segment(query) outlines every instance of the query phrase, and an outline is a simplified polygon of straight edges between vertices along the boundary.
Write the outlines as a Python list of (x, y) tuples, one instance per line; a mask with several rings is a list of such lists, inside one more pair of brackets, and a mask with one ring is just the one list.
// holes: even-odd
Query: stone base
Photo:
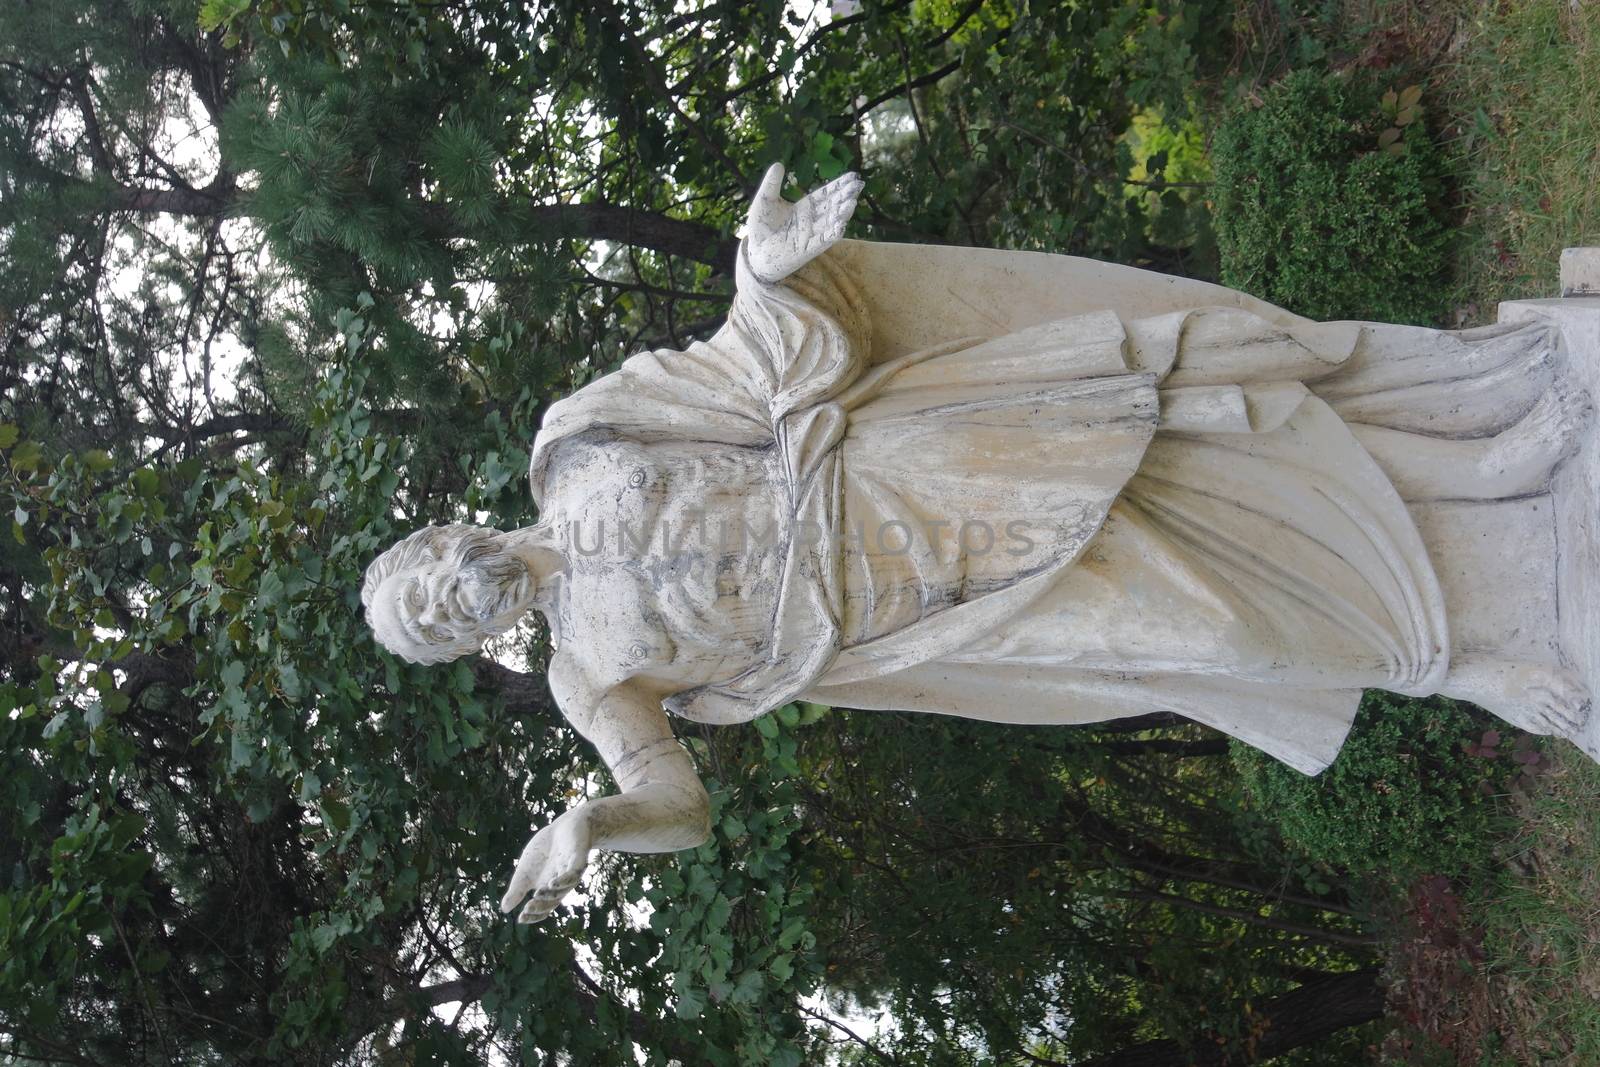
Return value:
[(1410, 504), (1409, 509), (1433, 561), (1446, 604), (1452, 656), (1459, 659), (1477, 654), (1553, 666), (1563, 666), (1556, 615), (1548, 609), (1557, 597), (1557, 541), (1552, 498), (1545, 493), (1530, 497), (1497, 501), (1445, 501)]
[[(1559, 468), (1548, 496), (1554, 507), (1555, 591), (1557, 642), (1562, 664), (1580, 675), (1594, 695), (1600, 696), (1600, 535), (1600, 429), (1592, 422), (1577, 452)], [(1600, 401), (1600, 296), (1579, 296), (1563, 299), (1508, 301), (1500, 305), (1501, 322), (1522, 322), (1537, 318), (1545, 318), (1561, 328), (1569, 371), (1574, 381)], [(1600, 761), (1600, 713), (1592, 711), (1584, 730), (1570, 739), (1590, 756)], [(1502, 565), (1509, 569), (1519, 567), (1519, 560), (1507, 557)], [(1585, 252), (1600, 255), (1600, 250), (1584, 249), (1568, 253)], [(1509, 548), (1518, 542), (1509, 539), (1501, 543)]]
[(1565, 248), (1560, 259), (1560, 284), (1562, 297), (1600, 296), (1600, 247)]

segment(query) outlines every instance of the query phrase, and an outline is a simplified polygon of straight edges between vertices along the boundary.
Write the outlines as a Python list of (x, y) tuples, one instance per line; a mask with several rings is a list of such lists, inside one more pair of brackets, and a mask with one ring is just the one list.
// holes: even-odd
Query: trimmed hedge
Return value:
[(1358, 874), (1391, 874), (1404, 882), (1422, 874), (1462, 872), (1485, 858), (1500, 808), (1493, 799), (1508, 792), (1520, 768), (1517, 759), (1481, 744), (1491, 720), (1470, 706), (1440, 697), (1417, 699), (1375, 690), (1367, 691), (1354, 726), (1336, 761), (1318, 776), (1309, 777), (1240, 742), (1230, 748), (1252, 808), (1272, 822), (1287, 840), (1313, 858)]
[(1426, 132), (1418, 90), (1386, 96), (1380, 87), (1350, 82), (1339, 76), (1300, 70), (1271, 88), (1260, 108), (1237, 110), (1220, 126), (1213, 144), (1215, 222), (1223, 283), (1312, 318), (1429, 323), (1444, 312), (1442, 277), (1449, 235), (1443, 220), (1443, 159)]

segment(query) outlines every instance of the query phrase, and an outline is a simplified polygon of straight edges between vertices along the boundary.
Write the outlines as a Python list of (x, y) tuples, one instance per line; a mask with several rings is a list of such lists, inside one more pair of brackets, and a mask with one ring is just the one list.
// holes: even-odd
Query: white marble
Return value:
[(1500, 326), (1458, 333), (1370, 323), (1314, 323), (1228, 289), (1070, 257), (840, 240), (861, 185), (850, 175), (790, 205), (774, 167), (752, 203), (728, 324), (688, 352), (645, 352), (547, 411), (530, 464), (539, 525), (507, 533), (452, 526), (421, 531), (373, 563), (361, 595), (378, 638), (397, 655), (428, 663), (464, 655), (532, 609), (546, 616), (555, 644), (549, 679), (557, 703), (610, 767), (621, 793), (582, 804), (531, 839), (502, 904), (535, 922), (575, 884), (593, 847), (659, 852), (695, 845), (707, 834), (705, 793), (666, 713), (712, 723), (742, 723), (792, 699), (1050, 726), (1172, 710), (1226, 731), (1312, 774), (1338, 753), (1364, 687), (1469, 698), (1526, 730), (1570, 735), (1595, 752), (1588, 710), (1593, 671), (1594, 451), (1589, 400), (1600, 346), (1600, 305), (1575, 300), (1508, 305)]

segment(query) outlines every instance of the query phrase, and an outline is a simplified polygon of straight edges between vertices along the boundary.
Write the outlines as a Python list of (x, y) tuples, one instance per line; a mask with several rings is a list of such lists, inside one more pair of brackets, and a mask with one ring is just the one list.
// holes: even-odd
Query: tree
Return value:
[[(829, 21), (781, 3), (512, 3), (466, 0), (306, 4), (259, 0), (0, 0), (0, 330), (5, 331), (0, 443), (13, 538), (3, 557), (0, 861), (0, 1046), (7, 1055), (65, 1063), (535, 1060), (591, 1063), (1040, 1062), (1169, 1040), (1246, 1050), (1260, 1040), (1248, 1016), (1208, 1022), (1201, 1009), (1218, 996), (1281, 1006), (1372, 961), (1358, 909), (1314, 868), (1292, 869), (1269, 831), (1209, 796), (1227, 762), (1215, 738), (1170, 722), (1053, 735), (1021, 750), (1012, 731), (789, 706), (750, 729), (694, 736), (716, 807), (716, 840), (678, 858), (606, 861), (587, 901), (537, 930), (507, 926), (492, 905), (523, 839), (595, 778), (591, 755), (552, 716), (539, 673), (544, 637), (529, 629), (490, 658), (437, 671), (405, 666), (375, 649), (358, 618), (358, 575), (380, 545), (417, 523), (466, 516), (527, 522), (525, 450), (542, 407), (640, 345), (680, 344), (718, 324), (742, 200), (767, 161), (784, 161), (803, 186), (857, 165), (868, 179), (862, 235), (1038, 248), (1172, 262), (1153, 242), (1126, 132), (1137, 112), (1180, 111), (1208, 6), (1171, 0), (1040, 5), (887, 2)], [(860, 1037), (808, 996), (889, 1008), (893, 1048)]]

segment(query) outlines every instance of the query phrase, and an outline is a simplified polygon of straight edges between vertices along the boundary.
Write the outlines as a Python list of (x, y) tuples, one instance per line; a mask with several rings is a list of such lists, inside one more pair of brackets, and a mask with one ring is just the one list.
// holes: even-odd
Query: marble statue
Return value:
[[(653, 853), (695, 846), (708, 835), (707, 797), (666, 713), (708, 723), (743, 723), (793, 699), (864, 709), (914, 710), (1028, 725), (1085, 723), (1158, 711), (1180, 712), (1314, 774), (1337, 754), (1365, 687), (1468, 699), (1525, 730), (1574, 736), (1592, 752), (1588, 608), (1562, 596), (1587, 589), (1594, 558), (1589, 382), (1570, 356), (1576, 343), (1600, 352), (1600, 300), (1579, 328), (1561, 318), (1576, 301), (1528, 302), (1494, 326), (1457, 333), (1359, 322), (1314, 323), (1229, 289), (1066, 256), (842, 241), (861, 183), (851, 174), (789, 204), (779, 166), (766, 174), (749, 214), (728, 322), (706, 343), (640, 355), (549, 409), (533, 446), (530, 478), (541, 521), (512, 533), (457, 525), (421, 529), (371, 564), (361, 596), (377, 638), (396, 655), (429, 664), (472, 653), (532, 609), (545, 617), (553, 642), (548, 681), (559, 707), (608, 764), (621, 793), (585, 802), (536, 833), (521, 856), (501, 907), (537, 922), (575, 885), (594, 847)], [(1557, 469), (1584, 467), (1566, 505)]]

